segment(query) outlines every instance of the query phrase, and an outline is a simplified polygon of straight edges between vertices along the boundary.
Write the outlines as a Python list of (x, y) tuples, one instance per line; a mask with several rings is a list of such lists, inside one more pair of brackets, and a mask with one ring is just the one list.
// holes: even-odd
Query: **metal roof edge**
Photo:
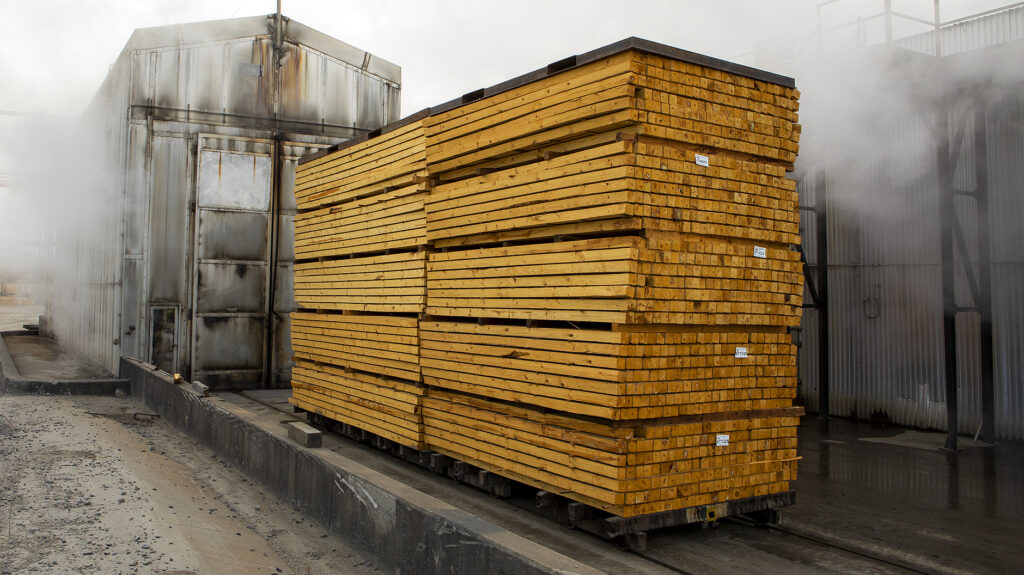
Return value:
[(579, 55), (575, 55), (552, 63), (545, 67), (516, 77), (492, 86), (467, 93), (461, 97), (426, 109), (387, 125), (380, 129), (301, 158), (299, 165), (391, 131), (414, 121), (454, 109), (472, 102), (492, 96), (626, 51), (635, 50), (695, 64), (791, 88), (795, 88), (795, 80), (792, 78), (635, 37), (630, 37)]
[(559, 73), (566, 71), (630, 50), (635, 50), (687, 62), (730, 73), (795, 89), (795, 80), (789, 77), (681, 49), (636, 37), (630, 37), (582, 54), (568, 57), (552, 63), (545, 67), (502, 82), (493, 86), (470, 92), (460, 97), (430, 108), (434, 114), (444, 112), (479, 99), (486, 98)]
[[(266, 36), (271, 34), (274, 14), (238, 18), (204, 21), (134, 29), (128, 41), (131, 50), (143, 50), (186, 45), (228, 41), (256, 36)], [(283, 16), (284, 38), (318, 51), (366, 72), (397, 84), (401, 83), (401, 68), (397, 65), (290, 18)]]

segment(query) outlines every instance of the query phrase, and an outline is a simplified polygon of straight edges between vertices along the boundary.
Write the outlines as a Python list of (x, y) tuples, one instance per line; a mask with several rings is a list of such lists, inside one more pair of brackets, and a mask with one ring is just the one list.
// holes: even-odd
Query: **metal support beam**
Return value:
[(830, 411), (830, 380), (829, 319), (828, 252), (827, 189), (823, 171), (817, 171), (815, 175), (815, 214), (816, 266), (818, 271), (817, 286), (818, 332), (818, 389), (819, 395), (818, 416), (822, 419), (828, 419)]
[[(979, 282), (975, 275), (971, 262), (971, 258), (960, 222), (959, 216), (954, 212), (952, 220), (954, 238), (961, 257), (962, 267), (973, 302), (977, 305), (980, 296), (979, 289)], [(982, 232), (979, 228), (978, 232), (979, 236)], [(959, 308), (964, 311), (967, 308)]]
[(953, 189), (953, 159), (951, 155), (949, 136), (949, 122), (946, 106), (939, 106), (936, 111), (936, 130), (937, 190), (939, 199), (941, 270), (941, 283), (943, 302), (943, 329), (944, 369), (946, 393), (947, 421), (947, 437), (945, 449), (952, 451), (957, 450), (958, 414), (958, 393), (956, 327), (955, 276), (954, 243), (954, 218), (956, 218)]
[(987, 128), (985, 108), (984, 104), (979, 104), (974, 110), (974, 154), (976, 181), (976, 189), (975, 193), (978, 242), (978, 292), (975, 304), (979, 311), (980, 321), (981, 397), (982, 403), (982, 438), (985, 443), (995, 442), (995, 416), (992, 301), (991, 292), (991, 272), (987, 148)]

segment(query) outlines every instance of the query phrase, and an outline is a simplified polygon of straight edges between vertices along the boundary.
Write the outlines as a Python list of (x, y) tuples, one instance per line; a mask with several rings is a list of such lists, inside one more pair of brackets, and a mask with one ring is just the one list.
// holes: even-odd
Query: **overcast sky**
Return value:
[[(287, 16), (403, 67), (403, 115), (540, 67), (573, 54), (582, 53), (631, 35), (731, 60), (746, 60), (757, 43), (789, 39), (810, 33), (815, 25), (817, 0), (710, 1), (677, 0), (283, 0), (283, 12)], [(273, 13), (276, 0), (0, 0), (0, 80), (0, 110), (76, 115), (86, 105), (135, 28)], [(827, 24), (881, 11), (882, 0), (841, 0), (825, 9)], [(943, 0), (942, 17), (945, 21), (1012, 3), (1004, 0)], [(895, 9), (930, 18), (933, 0), (893, 0)]]

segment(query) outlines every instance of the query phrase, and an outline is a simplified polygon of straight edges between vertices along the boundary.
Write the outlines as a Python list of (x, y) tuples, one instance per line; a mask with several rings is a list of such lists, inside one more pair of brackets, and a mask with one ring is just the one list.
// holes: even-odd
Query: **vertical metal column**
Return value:
[(982, 413), (982, 438), (985, 443), (995, 442), (995, 417), (992, 304), (991, 289), (991, 268), (987, 158), (987, 128), (985, 107), (984, 103), (979, 103), (974, 111), (974, 144), (976, 183), (975, 198), (976, 204), (978, 254), (978, 291), (976, 304), (980, 317), (981, 389)]
[[(270, 222), (268, 271), (269, 287), (267, 293), (265, 323), (264, 327), (265, 333), (263, 386), (267, 388), (274, 388), (274, 367), (273, 363), (275, 347), (274, 337), (276, 316), (275, 312), (278, 248), (281, 181), (281, 133), (275, 130), (273, 148), (271, 156), (271, 202), (269, 214)], [(275, 120), (279, 119), (281, 96), (281, 67), (284, 40), (282, 19), (281, 0), (277, 0), (277, 9), (275, 14), (273, 27), (274, 31), (272, 52), (273, 116)]]
[(884, 23), (886, 44), (892, 44), (893, 38), (893, 22), (892, 18), (893, 14), (892, 7), (892, 0), (884, 0)]
[(819, 394), (818, 417), (826, 420), (830, 413), (830, 364), (829, 331), (828, 238), (827, 205), (827, 190), (824, 172), (819, 170), (815, 175), (815, 225), (817, 281), (818, 300), (817, 304), (818, 318), (818, 382)]
[(939, 201), (940, 225), (941, 277), (943, 304), (944, 374), (946, 392), (947, 416), (947, 437), (945, 449), (952, 451), (957, 450), (958, 414), (958, 386), (956, 332), (955, 270), (953, 229), (955, 214), (953, 187), (953, 160), (950, 155), (948, 107), (942, 102), (935, 110), (936, 119), (935, 128), (937, 158), (937, 182)]

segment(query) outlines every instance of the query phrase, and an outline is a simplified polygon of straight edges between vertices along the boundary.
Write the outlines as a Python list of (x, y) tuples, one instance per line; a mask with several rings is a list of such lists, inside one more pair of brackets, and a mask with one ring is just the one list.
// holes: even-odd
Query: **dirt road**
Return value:
[(272, 496), (206, 450), (155, 417), (148, 416), (144, 405), (115, 398), (0, 395), (0, 574), (128, 573), (171, 574), (380, 573), (343, 543)]

